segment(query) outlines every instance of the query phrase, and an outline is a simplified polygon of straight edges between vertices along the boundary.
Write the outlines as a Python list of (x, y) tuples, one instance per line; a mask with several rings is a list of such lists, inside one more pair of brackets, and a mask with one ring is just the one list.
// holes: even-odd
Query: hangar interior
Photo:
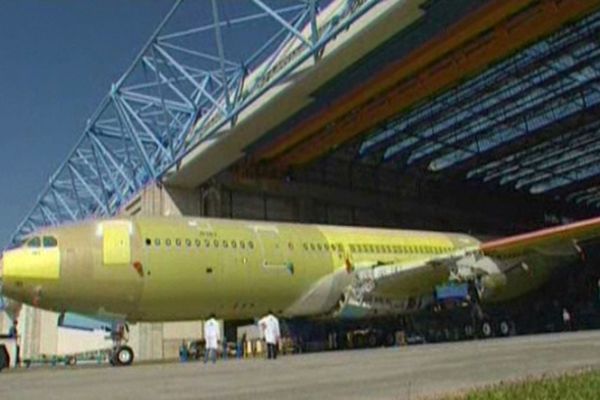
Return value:
[[(89, 195), (91, 215), (191, 215), (245, 219), (468, 232), (483, 239), (517, 233), (597, 215), (600, 204), (600, 134), (598, 128), (600, 61), (600, 1), (556, 0), (533, 1), (433, 0), (388, 3), (385, 10), (376, 0), (347, 2), (360, 11), (346, 28), (330, 40), (357, 42), (361, 37), (352, 30), (364, 18), (372, 30), (355, 32), (377, 35), (377, 26), (393, 23), (383, 15), (388, 10), (403, 28), (374, 37), (375, 44), (362, 50), (359, 58), (344, 65), (307, 94), (309, 100), (280, 118), (272, 118), (263, 131), (246, 134), (252, 114), (236, 113), (240, 125), (224, 125), (214, 140), (233, 143), (204, 156), (201, 141), (183, 151), (175, 163), (161, 161), (155, 175), (136, 180), (128, 196), (116, 196), (123, 199), (101, 210), (96, 202), (109, 191), (94, 182), (100, 195)], [(201, 336), (200, 321), (183, 323), (139, 324), (132, 327), (132, 341), (140, 359), (174, 358), (180, 339)], [(53, 343), (44, 345), (37, 339), (46, 313), (26, 307), (22, 312), (30, 354), (51, 352), (58, 340), (47, 334), (40, 335)], [(76, 196), (86, 192), (77, 174), (83, 159), (97, 157), (103, 145), (89, 134), (82, 140), (79, 160), (70, 164), (70, 182)], [(34, 226), (73, 217), (67, 211), (49, 210), (47, 201), (37, 216), (34, 210), (15, 236), (26, 234)], [(191, 132), (200, 132), (210, 124), (202, 119), (212, 115), (205, 104), (192, 117)], [(265, 97), (263, 114), (278, 112), (277, 102), (282, 101), (280, 92)], [(326, 64), (339, 54), (324, 47), (313, 54), (316, 63)], [(119, 138), (114, 124), (104, 123), (96, 131)], [(216, 171), (206, 164), (215, 157), (224, 159)], [(151, 129), (138, 114), (137, 130)], [(158, 87), (173, 85), (158, 74)], [(310, 78), (310, 67), (299, 65), (297, 69)], [(59, 208), (64, 191), (50, 201)], [(191, 68), (176, 71), (179, 77), (188, 75)], [(101, 169), (94, 177), (108, 181)], [(86, 152), (86, 139), (91, 143), (93, 151)], [(79, 209), (77, 220), (89, 211)], [(127, 111), (127, 103), (122, 103), (120, 113)], [(237, 135), (248, 140), (227, 139)]]

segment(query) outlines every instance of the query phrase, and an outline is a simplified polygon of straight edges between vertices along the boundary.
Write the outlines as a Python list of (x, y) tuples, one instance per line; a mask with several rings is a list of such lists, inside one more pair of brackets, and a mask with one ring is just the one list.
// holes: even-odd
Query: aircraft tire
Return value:
[(354, 348), (365, 348), (366, 340), (364, 335), (362, 334), (358, 334), (354, 336), (353, 344), (354, 342)]
[(6, 348), (4, 345), (0, 345), (0, 371), (10, 366), (10, 357)]
[(370, 332), (367, 337), (367, 339), (368, 347), (372, 348), (377, 347), (378, 343), (378, 338), (376, 333), (374, 332)]
[(481, 323), (480, 332), (482, 337), (485, 338), (491, 338), (493, 335), (493, 329), (492, 324), (488, 321), (484, 321)]
[(511, 332), (511, 326), (510, 321), (505, 319), (501, 319), (498, 324), (497, 329), (499, 335), (505, 337), (506, 337), (510, 336)]
[(474, 330), (472, 325), (470, 324), (465, 324), (463, 328), (463, 333), (465, 338), (472, 338), (474, 334)]
[(391, 347), (395, 345), (395, 339), (396, 339), (394, 334), (390, 332), (388, 332), (385, 336), (385, 346), (387, 347)]
[(115, 366), (127, 366), (131, 365), (134, 359), (134, 353), (132, 349), (128, 346), (120, 346), (115, 349), (111, 358), (111, 364)]

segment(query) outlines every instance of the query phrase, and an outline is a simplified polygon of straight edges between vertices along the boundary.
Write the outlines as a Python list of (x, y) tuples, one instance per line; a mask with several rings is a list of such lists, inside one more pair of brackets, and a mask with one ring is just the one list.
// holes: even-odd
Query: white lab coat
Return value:
[(218, 349), (218, 342), (220, 339), (220, 328), (218, 323), (216, 319), (212, 318), (204, 322), (204, 337), (206, 344), (206, 349)]
[(261, 319), (259, 322), (259, 326), (264, 336), (266, 342), (270, 344), (276, 344), (280, 338), (280, 332), (279, 321), (274, 315), (270, 314)]

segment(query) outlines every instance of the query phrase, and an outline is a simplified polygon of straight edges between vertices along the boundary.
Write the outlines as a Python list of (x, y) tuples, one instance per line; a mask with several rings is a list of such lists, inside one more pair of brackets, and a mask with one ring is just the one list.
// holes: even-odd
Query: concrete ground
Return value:
[(280, 357), (276, 362), (261, 359), (220, 361), (214, 366), (200, 363), (143, 365), (121, 368), (98, 366), (69, 368), (63, 367), (12, 371), (0, 373), (0, 400), (19, 399), (204, 399), (287, 399), (414, 399), (502, 381), (588, 367), (600, 367), (600, 331), (564, 334), (557, 334), (418, 346), (320, 353)]

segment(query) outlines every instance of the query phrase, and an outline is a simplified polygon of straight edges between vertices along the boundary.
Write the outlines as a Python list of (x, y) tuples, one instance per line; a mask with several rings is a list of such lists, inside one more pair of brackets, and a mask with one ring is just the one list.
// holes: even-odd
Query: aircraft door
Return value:
[(102, 257), (104, 265), (118, 265), (129, 264), (131, 261), (131, 224), (127, 221), (111, 221), (103, 223), (103, 234)]
[(265, 271), (274, 273), (281, 272), (293, 273), (293, 266), (289, 259), (287, 251), (276, 227), (257, 227), (256, 230), (260, 243), (262, 254), (262, 267)]
[(138, 307), (145, 279), (145, 266), (139, 256), (140, 252), (138, 240), (136, 240), (135, 229), (133, 222), (126, 220), (110, 220), (101, 222), (100, 265), (94, 271), (94, 280), (105, 283), (102, 290), (98, 295), (105, 298), (105, 309), (109, 311), (113, 308), (123, 309), (124, 304), (129, 306), (128, 316), (134, 316)]

